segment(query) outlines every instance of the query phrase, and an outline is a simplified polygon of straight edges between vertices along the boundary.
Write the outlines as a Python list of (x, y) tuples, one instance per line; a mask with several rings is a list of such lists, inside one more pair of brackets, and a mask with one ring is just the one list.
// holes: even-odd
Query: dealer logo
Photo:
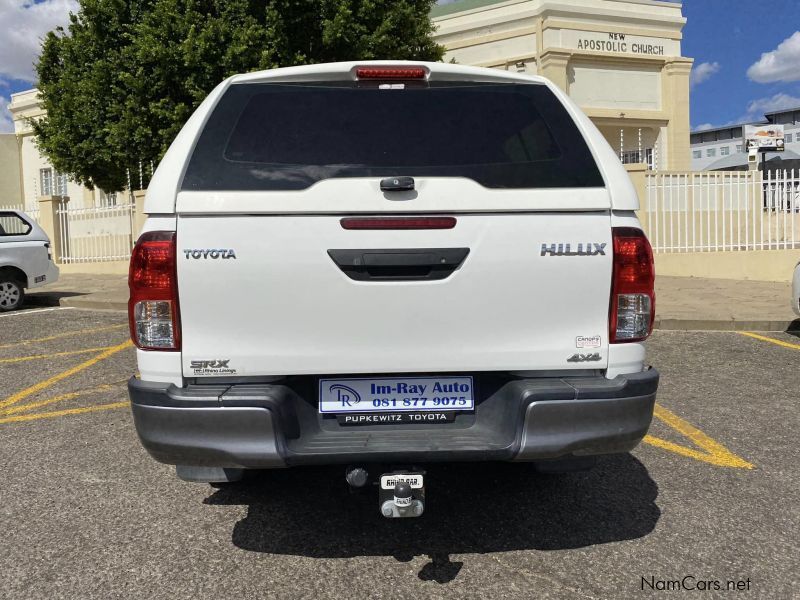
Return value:
[(350, 407), (358, 405), (361, 401), (361, 398), (358, 392), (347, 386), (340, 384), (335, 384), (330, 386), (329, 391), (336, 394), (336, 400), (341, 407)]

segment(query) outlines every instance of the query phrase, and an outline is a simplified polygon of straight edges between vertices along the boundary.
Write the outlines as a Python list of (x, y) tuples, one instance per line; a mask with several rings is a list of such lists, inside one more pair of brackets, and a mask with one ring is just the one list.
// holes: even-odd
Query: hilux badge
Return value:
[(573, 251), (570, 243), (550, 243), (552, 244), (541, 243), (541, 256), (597, 256), (595, 255), (605, 256), (605, 251), (606, 243), (577, 243), (577, 249)]

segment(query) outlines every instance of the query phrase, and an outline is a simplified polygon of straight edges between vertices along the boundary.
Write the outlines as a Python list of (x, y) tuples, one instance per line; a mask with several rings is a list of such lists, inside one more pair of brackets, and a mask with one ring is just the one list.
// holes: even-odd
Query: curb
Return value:
[(122, 302), (114, 300), (93, 300), (89, 298), (61, 298), (58, 303), (59, 306), (85, 309), (127, 312), (128, 308), (128, 304), (127, 300)]
[(41, 292), (33, 294), (27, 296), (25, 300), (26, 304), (34, 306), (49, 307), (66, 307), (96, 310), (103, 310), (127, 312), (128, 307), (127, 300), (109, 299), (94, 299), (89, 295), (85, 297), (79, 296), (69, 296), (61, 297), (56, 293)]
[(800, 331), (800, 319), (784, 320), (742, 320), (684, 319), (656, 318), (654, 325), (654, 330), (677, 331), (752, 331), (775, 332)]

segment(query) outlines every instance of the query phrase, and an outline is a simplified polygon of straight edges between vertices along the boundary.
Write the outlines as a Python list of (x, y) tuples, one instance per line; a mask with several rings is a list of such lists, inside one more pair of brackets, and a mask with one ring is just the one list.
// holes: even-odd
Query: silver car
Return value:
[(795, 313), (800, 317), (800, 261), (796, 266), (794, 271), (792, 289), (792, 307)]
[(52, 258), (49, 238), (43, 229), (31, 218), (21, 211), (9, 210), (0, 208), (0, 312), (15, 310), (21, 306), (24, 300), (25, 290), (58, 281), (59, 271)]

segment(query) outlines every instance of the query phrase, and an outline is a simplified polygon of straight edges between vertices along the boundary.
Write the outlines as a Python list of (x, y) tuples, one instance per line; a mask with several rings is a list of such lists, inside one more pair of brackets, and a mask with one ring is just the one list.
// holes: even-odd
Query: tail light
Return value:
[(130, 298), (129, 303), (129, 320), (132, 340), (139, 349), (175, 351), (180, 350), (180, 329), (177, 287), (175, 232), (161, 231), (153, 231), (142, 234), (133, 250), (130, 264), (129, 277)]
[(612, 230), (613, 246), (613, 276), (610, 312), (609, 338), (611, 343), (635, 342), (646, 339), (652, 331), (655, 311), (655, 296), (654, 287), (655, 273), (652, 249), (644, 233), (639, 229), (624, 227), (619, 227)]

